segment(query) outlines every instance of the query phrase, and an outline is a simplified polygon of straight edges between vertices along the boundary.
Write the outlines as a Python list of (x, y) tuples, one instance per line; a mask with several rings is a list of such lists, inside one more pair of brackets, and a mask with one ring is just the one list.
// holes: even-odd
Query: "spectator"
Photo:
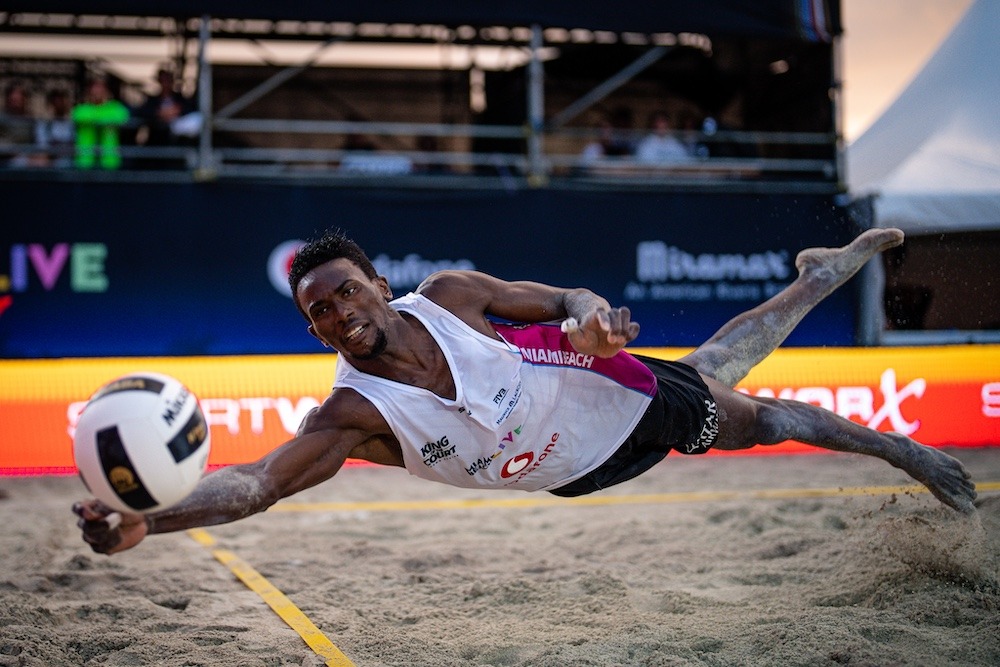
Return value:
[(71, 115), (72, 107), (69, 93), (63, 89), (53, 89), (47, 94), (46, 98), (49, 109), (49, 117), (35, 121), (35, 143), (40, 148), (37, 165), (64, 168), (72, 166), (75, 141), (75, 126)]
[[(377, 150), (375, 143), (368, 137), (360, 133), (352, 132), (345, 136), (343, 144), (343, 150), (350, 152), (373, 152)], [(361, 123), (365, 122), (363, 118), (354, 114), (349, 114), (345, 120), (350, 123)]]
[(633, 116), (631, 111), (624, 107), (618, 107), (600, 125), (600, 136), (598, 140), (587, 144), (581, 154), (581, 159), (584, 164), (589, 164), (608, 157), (627, 157), (633, 155), (636, 147), (631, 134), (633, 130)]
[[(136, 109), (136, 115), (142, 124), (138, 137), (138, 143), (151, 147), (166, 147), (188, 145), (192, 144), (190, 137), (180, 135), (175, 132), (176, 122), (194, 111), (193, 103), (177, 90), (175, 77), (172, 71), (166, 68), (160, 68), (156, 76), (159, 88), (155, 95), (149, 96), (143, 104)], [(183, 162), (169, 161), (153, 158), (150, 162), (152, 167), (183, 167)]]
[(671, 132), (673, 128), (667, 114), (661, 111), (653, 114), (650, 120), (651, 133), (646, 136), (639, 144), (636, 151), (636, 157), (639, 162), (645, 165), (661, 165), (682, 162), (690, 158), (691, 154), (686, 146), (675, 136)]
[(416, 148), (418, 152), (422, 154), (417, 160), (413, 166), (413, 173), (432, 175), (438, 175), (451, 173), (451, 166), (434, 156), (441, 151), (437, 136), (422, 135), (417, 137), (416, 142)]
[(120, 148), (119, 130), (129, 119), (129, 111), (123, 103), (113, 98), (106, 80), (100, 76), (93, 79), (87, 84), (84, 101), (73, 108), (72, 115), (76, 131), (76, 148), (75, 165), (82, 169), (91, 169), (95, 167), (106, 169), (119, 169), (122, 163)]
[(702, 127), (702, 132), (708, 140), (701, 146), (707, 149), (709, 157), (740, 158), (748, 158), (757, 157), (759, 153), (756, 145), (746, 141), (741, 141), (725, 136), (731, 133), (744, 131), (744, 97), (739, 93), (731, 99), (716, 115), (705, 118)]
[(8, 84), (4, 90), (4, 101), (2, 113), (0, 113), (0, 155), (5, 163), (9, 166), (17, 167), (28, 166), (31, 160), (28, 152), (33, 141), (33, 121), (28, 111), (28, 92), (24, 84), (16, 80)]

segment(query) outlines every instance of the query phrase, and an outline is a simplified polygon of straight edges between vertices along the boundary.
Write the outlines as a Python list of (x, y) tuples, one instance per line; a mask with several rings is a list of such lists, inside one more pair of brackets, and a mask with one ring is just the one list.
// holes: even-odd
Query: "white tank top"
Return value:
[(555, 488), (583, 476), (604, 462), (635, 428), (656, 391), (656, 379), (644, 365), (623, 351), (609, 360), (577, 353), (556, 324), (494, 325), (503, 342), (478, 333), (447, 310), (423, 296), (411, 293), (390, 303), (396, 310), (411, 314), (424, 325), (440, 347), (452, 372), (456, 391), (456, 400), (445, 399), (427, 390), (357, 371), (342, 355), (337, 359), (335, 387), (350, 387), (376, 405), (400, 444), (406, 469), (415, 476), (455, 486), (473, 488), (512, 488), (531, 491)]

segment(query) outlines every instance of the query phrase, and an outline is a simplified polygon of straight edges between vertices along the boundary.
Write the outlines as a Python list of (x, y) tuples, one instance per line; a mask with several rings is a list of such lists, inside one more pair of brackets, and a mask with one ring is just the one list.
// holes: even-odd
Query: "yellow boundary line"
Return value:
[[(593, 496), (589, 495), (572, 498), (561, 498), (554, 496), (545, 496), (538, 498), (466, 499), (407, 501), (337, 502), (281, 502), (271, 507), (268, 512), (341, 512), (366, 511), (370, 512), (518, 508), (652, 504), (664, 504), (749, 499), (758, 500), (767, 499), (816, 498), (842, 496), (881, 495), (908, 493), (930, 493), (923, 485), (903, 485), (897, 486), (768, 489), (745, 491), (706, 491), (652, 494)], [(1000, 482), (985, 482), (975, 484), (978, 492), (1000, 491)]]
[[(282, 502), (270, 508), (269, 512), (410, 511), (476, 509), (554, 507), (685, 503), (743, 499), (779, 499), (869, 495), (887, 495), (895, 493), (928, 493), (927, 489), (919, 485), (869, 487), (768, 489), (749, 491), (716, 491), (604, 496), (585, 496), (574, 498), (543, 497), (538, 498), (355, 502), (325, 503)], [(194, 540), (211, 551), (212, 555), (225, 566), (251, 590), (260, 596), (283, 621), (296, 631), (313, 651), (324, 659), (329, 667), (355, 667), (353, 663), (329, 640), (295, 604), (244, 560), (229, 550), (218, 548), (215, 538), (203, 529), (191, 529), (186, 532)], [(1000, 482), (983, 482), (976, 485), (979, 492), (1000, 491)]]
[(246, 586), (261, 597), (292, 629), (296, 631), (316, 654), (326, 659), (325, 664), (331, 667), (354, 667), (354, 665), (292, 602), (245, 561), (229, 550), (217, 548), (215, 539), (206, 531), (202, 529), (187, 530), (189, 536), (203, 546), (210, 549), (214, 557), (233, 572)]

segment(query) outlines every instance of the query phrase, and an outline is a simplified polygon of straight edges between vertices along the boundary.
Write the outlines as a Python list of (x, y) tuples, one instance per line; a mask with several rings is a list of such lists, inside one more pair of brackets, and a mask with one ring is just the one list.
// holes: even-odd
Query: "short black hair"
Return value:
[(340, 229), (329, 229), (321, 235), (310, 240), (296, 252), (289, 270), (288, 278), (293, 300), (303, 316), (309, 319), (297, 298), (297, 287), (305, 275), (316, 267), (336, 259), (343, 258), (347, 259), (359, 267), (368, 278), (375, 279), (379, 274), (363, 249)]

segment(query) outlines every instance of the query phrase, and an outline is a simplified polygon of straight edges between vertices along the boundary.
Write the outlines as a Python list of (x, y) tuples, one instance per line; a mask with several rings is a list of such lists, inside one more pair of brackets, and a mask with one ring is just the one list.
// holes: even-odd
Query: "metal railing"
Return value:
[[(604, 183), (622, 185), (719, 185), (780, 183), (789, 188), (829, 189), (838, 186), (833, 136), (821, 133), (719, 131), (715, 133), (687, 132), (673, 133), (681, 142), (698, 148), (690, 157), (656, 164), (645, 163), (632, 156), (606, 157), (587, 161), (581, 156), (580, 147), (599, 138), (598, 129), (580, 128), (543, 129), (537, 133), (538, 152), (532, 157), (527, 147), (532, 131), (526, 126), (221, 118), (213, 121), (208, 149), (191, 139), (189, 145), (167, 146), (122, 145), (118, 150), (122, 158), (121, 172), (173, 172), (172, 178), (186, 176), (197, 179), (283, 176), (327, 180), (390, 179), (402, 183), (417, 176), (448, 176), (470, 180), (484, 176), (500, 176), (530, 188), (558, 182)], [(73, 151), (23, 143), (0, 145), (1, 174), (44, 174), (55, 170), (51, 160), (32, 160), (32, 156), (56, 157), (62, 166), (72, 162)], [(393, 140), (394, 145), (416, 145), (416, 137), (427, 137), (470, 146), (462, 149), (433, 151), (414, 149), (357, 151), (335, 146), (351, 135)], [(475, 140), (507, 140), (513, 148), (498, 151), (474, 150)], [(217, 145), (216, 137), (240, 136), (248, 146)], [(273, 146), (275, 136), (293, 137), (305, 146)], [(719, 145), (738, 150), (738, 155), (717, 156), (714, 149)], [(831, 154), (829, 158), (809, 156), (815, 152)], [(632, 139), (641, 138), (643, 132), (632, 132)]]

